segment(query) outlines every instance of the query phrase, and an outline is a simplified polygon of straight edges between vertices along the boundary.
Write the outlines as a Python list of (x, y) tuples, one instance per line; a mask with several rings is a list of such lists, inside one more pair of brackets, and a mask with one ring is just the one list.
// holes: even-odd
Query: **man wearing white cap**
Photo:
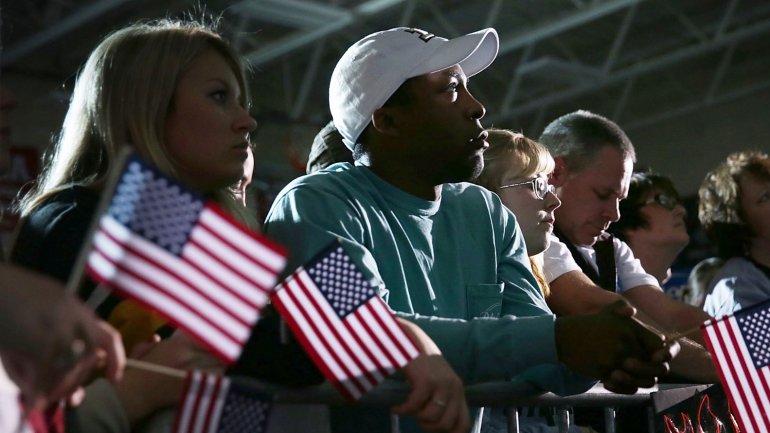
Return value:
[[(621, 303), (592, 316), (555, 319), (546, 304), (530, 269), (523, 239), (513, 216), (495, 195), (465, 181), (481, 172), (487, 134), (480, 122), (486, 108), (468, 92), (468, 78), (488, 67), (497, 55), (498, 34), (491, 28), (448, 40), (418, 29), (397, 28), (369, 35), (351, 46), (338, 62), (331, 79), (329, 101), (334, 123), (356, 159), (356, 164), (340, 163), (291, 182), (276, 198), (265, 223), (266, 233), (290, 249), (290, 270), (303, 263), (334, 238), (340, 238), (348, 251), (380, 287), (381, 295), (395, 312), (417, 323), (435, 341), (452, 366), (466, 383), (517, 378), (556, 393), (583, 392), (595, 382), (574, 372), (605, 380), (610, 389), (632, 393), (640, 385), (650, 385), (665, 372), (673, 350), (629, 317), (632, 310)], [(383, 431), (388, 416), (378, 417), (359, 409), (331, 419), (337, 431)], [(402, 420), (401, 431), (417, 431), (411, 420)], [(432, 395), (437, 406), (447, 405), (443, 395)], [(623, 372), (619, 367), (623, 359), (634, 357)]]

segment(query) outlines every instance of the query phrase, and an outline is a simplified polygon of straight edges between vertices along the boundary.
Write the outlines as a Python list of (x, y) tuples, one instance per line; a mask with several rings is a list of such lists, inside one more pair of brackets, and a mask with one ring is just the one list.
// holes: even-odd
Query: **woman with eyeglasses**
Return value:
[(555, 194), (553, 186), (549, 184), (549, 176), (555, 165), (553, 158), (545, 147), (521, 134), (502, 129), (489, 129), (487, 139), (489, 146), (484, 155), (485, 163), (484, 170), (474, 182), (500, 195), (502, 203), (515, 214), (523, 235), (534, 273), (546, 297), (549, 293), (547, 284), (542, 275), (542, 253), (549, 244), (554, 222), (554, 210), (560, 206), (561, 202)]
[[(541, 144), (528, 138), (522, 134), (502, 129), (487, 129), (489, 146), (484, 155), (484, 170), (474, 182), (498, 194), (503, 204), (514, 213), (524, 238), (533, 272), (547, 300), (550, 290), (542, 271), (543, 267), (542, 253), (549, 245), (554, 223), (554, 211), (562, 204), (548, 178), (556, 165), (548, 150)], [(548, 425), (546, 417), (542, 417), (536, 408), (521, 408), (520, 431), (544, 433), (555, 432), (558, 428)], [(507, 432), (505, 417), (499, 409), (494, 408), (490, 411), (485, 410), (482, 430), (491, 433)], [(580, 427), (571, 423), (569, 432), (582, 432)]]
[(628, 244), (636, 258), (639, 259), (645, 271), (656, 278), (663, 288), (671, 276), (671, 265), (679, 254), (690, 241), (685, 221), (686, 211), (679, 201), (679, 196), (671, 180), (662, 175), (647, 171), (632, 174), (627, 198), (620, 203), (620, 219), (609, 226), (608, 231)]
[(727, 314), (770, 298), (770, 201), (770, 156), (764, 152), (754, 151), (743, 151), (731, 154), (714, 170), (707, 174), (699, 190), (699, 218), (711, 240), (715, 243), (719, 257), (726, 262), (711, 280), (703, 309), (712, 316)]

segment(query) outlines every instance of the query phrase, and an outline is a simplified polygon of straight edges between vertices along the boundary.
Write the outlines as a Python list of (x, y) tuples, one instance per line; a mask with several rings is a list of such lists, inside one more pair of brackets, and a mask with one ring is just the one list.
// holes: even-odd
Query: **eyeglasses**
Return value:
[(674, 210), (676, 206), (680, 204), (679, 200), (675, 197), (664, 193), (660, 193), (647, 200), (644, 204), (645, 205), (656, 203), (669, 210)]
[(545, 199), (546, 196), (549, 192), (552, 193), (556, 192), (554, 186), (549, 184), (547, 177), (538, 176), (526, 181), (507, 185), (500, 186), (499, 189), (527, 185), (531, 185), (531, 186), (537, 197), (541, 200)]

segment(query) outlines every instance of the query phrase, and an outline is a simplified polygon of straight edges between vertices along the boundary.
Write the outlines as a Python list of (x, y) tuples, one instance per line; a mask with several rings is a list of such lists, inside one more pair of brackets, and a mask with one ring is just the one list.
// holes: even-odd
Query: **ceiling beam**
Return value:
[(261, 0), (259, 1), (243, 1), (237, 4), (233, 10), (236, 14), (247, 14), (251, 17), (259, 20), (290, 27), (304, 29), (310, 29), (344, 17), (347, 11), (338, 7), (297, 0)]
[(635, 17), (637, 9), (637, 5), (633, 5), (627, 10), (622, 23), (615, 38), (602, 68), (602, 72), (605, 74), (609, 73), (614, 66), (632, 23)]
[(376, 15), (389, 8), (404, 2), (407, 0), (370, 0), (351, 9), (343, 11), (339, 18), (325, 25), (310, 31), (304, 30), (294, 33), (276, 42), (268, 44), (255, 51), (245, 55), (246, 60), (255, 67), (296, 50), (343, 29), (353, 24), (356, 20)]
[(535, 42), (552, 37), (558, 34), (634, 5), (644, 0), (614, 0), (595, 5), (563, 18), (551, 23), (531, 29), (526, 29), (523, 34), (500, 41), (499, 56), (514, 50), (525, 47)]
[(102, 0), (82, 8), (50, 27), (10, 47), (4, 52), (0, 58), (0, 66), (5, 66), (14, 62), (22, 57), (31, 53), (40, 48), (60, 39), (65, 35), (82, 26), (94, 20), (98, 17), (126, 3), (135, 0)]
[(623, 82), (643, 75), (726, 47), (730, 45), (770, 31), (770, 20), (765, 20), (735, 30), (731, 33), (723, 34), (717, 39), (713, 39), (706, 43), (701, 43), (693, 45), (662, 55), (657, 58), (636, 64), (625, 69), (617, 70), (605, 78), (581, 84), (569, 89), (541, 97), (536, 98), (532, 101), (513, 104), (515, 108), (499, 114), (491, 120), (497, 121), (508, 119), (535, 111), (541, 107), (563, 102), (585, 94), (614, 84)]

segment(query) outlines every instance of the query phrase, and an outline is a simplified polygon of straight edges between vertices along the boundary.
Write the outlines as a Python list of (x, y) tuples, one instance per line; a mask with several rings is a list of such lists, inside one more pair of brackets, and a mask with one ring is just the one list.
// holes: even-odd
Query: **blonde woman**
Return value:
[[(244, 219), (246, 214), (237, 204), (229, 187), (240, 179), (248, 153), (248, 135), (256, 126), (256, 121), (249, 115), (246, 82), (239, 58), (218, 34), (199, 24), (166, 21), (157, 23), (134, 25), (112, 33), (93, 52), (77, 78), (70, 105), (59, 137), (49, 154), (43, 172), (33, 190), (21, 200), (20, 211), (24, 220), (11, 255), (11, 262), (48, 274), (65, 283), (68, 279), (96, 208), (103, 182), (116, 163), (116, 156), (122, 147), (130, 145), (141, 155), (165, 172), (214, 198), (232, 212)], [(119, 303), (117, 299), (109, 299), (100, 305), (99, 314), (110, 319), (123, 334), (127, 349), (152, 335), (164, 322), (139, 311), (131, 303)]]
[[(93, 51), (77, 78), (69, 108), (59, 136), (47, 157), (43, 172), (33, 189), (20, 202), (20, 211), (24, 219), (11, 254), (12, 262), (50, 275), (63, 282), (67, 281), (94, 214), (106, 178), (115, 167), (117, 154), (125, 146), (133, 146), (140, 155), (164, 171), (208, 195), (245, 221), (246, 214), (234, 199), (229, 187), (241, 177), (249, 146), (248, 135), (257, 125), (248, 112), (248, 92), (241, 62), (226, 42), (207, 26), (193, 22), (159, 21), (128, 26), (107, 36)], [(72, 431), (96, 431), (108, 425), (111, 431), (127, 431), (133, 422), (143, 419), (158, 408), (173, 406), (182, 388), (178, 380), (130, 369), (115, 386), (98, 381), (89, 387), (86, 402), (75, 417), (69, 417)], [(222, 371), (224, 367), (181, 334), (159, 344), (152, 337), (165, 322), (131, 303), (111, 296), (96, 310), (119, 330), (128, 351), (147, 360), (180, 368), (209, 368)], [(86, 299), (91, 293), (80, 293)]]
[(549, 182), (549, 176), (554, 168), (554, 161), (545, 147), (521, 134), (502, 129), (488, 129), (489, 148), (485, 151), (484, 160), (485, 168), (474, 182), (500, 195), (502, 203), (515, 214), (523, 234), (533, 271), (546, 298), (549, 294), (548, 285), (542, 273), (542, 253), (549, 244), (554, 222), (554, 211), (561, 203)]

